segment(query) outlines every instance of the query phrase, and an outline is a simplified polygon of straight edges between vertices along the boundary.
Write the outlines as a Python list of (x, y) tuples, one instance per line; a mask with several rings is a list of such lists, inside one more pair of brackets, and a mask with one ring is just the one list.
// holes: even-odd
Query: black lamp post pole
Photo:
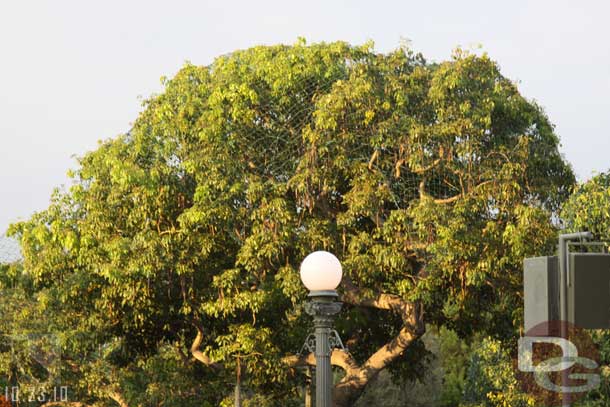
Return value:
[(335, 290), (328, 291), (314, 291), (309, 294), (311, 301), (307, 303), (305, 309), (308, 314), (313, 316), (315, 331), (316, 385), (316, 407), (332, 407), (332, 392), (333, 378), (330, 358), (332, 350), (330, 340), (333, 324), (335, 317), (340, 311), (342, 304), (336, 301), (338, 296)]

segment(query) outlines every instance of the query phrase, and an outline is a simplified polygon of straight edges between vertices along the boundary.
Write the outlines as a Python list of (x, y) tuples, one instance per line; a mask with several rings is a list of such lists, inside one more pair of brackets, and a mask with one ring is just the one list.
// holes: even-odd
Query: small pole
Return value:
[[(592, 233), (587, 231), (568, 234), (563, 234), (559, 236), (559, 245), (558, 249), (559, 259), (560, 285), (560, 336), (567, 340), (569, 335), (568, 328), (569, 311), (568, 308), (568, 291), (574, 276), (569, 276), (568, 261), (568, 242), (575, 240), (587, 240), (593, 237)], [(571, 402), (569, 393), (562, 393), (562, 407), (571, 407)], [(568, 370), (564, 370), (561, 375), (561, 380), (562, 386), (566, 386), (568, 382)]]

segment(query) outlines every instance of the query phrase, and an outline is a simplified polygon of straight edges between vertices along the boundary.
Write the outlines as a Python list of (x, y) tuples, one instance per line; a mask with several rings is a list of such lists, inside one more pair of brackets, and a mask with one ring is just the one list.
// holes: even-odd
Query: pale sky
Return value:
[(372, 39), (378, 51), (388, 51), (399, 46), (401, 38), (409, 38), (415, 50), (420, 51), (430, 60), (446, 60), (457, 45), (467, 48), (480, 44), (500, 65), (504, 75), (520, 83), (521, 92), (545, 108), (562, 140), (562, 151), (581, 180), (609, 168), (610, 110), (610, 4), (606, 1), (521, 0), (503, 1), (484, 0), (352, 1), (313, 0), (293, 2), (287, 0), (267, 1), (132, 1), (0, 0), (0, 234), (11, 223), (46, 207), (53, 188), (67, 182), (66, 170), (77, 166), (73, 158), (95, 148), (98, 140), (109, 138), (128, 130), (140, 109), (140, 98), (161, 90), (159, 79), (162, 75), (171, 76), (188, 60), (196, 64), (209, 64), (218, 55), (259, 44), (294, 43), (300, 35), (310, 42), (344, 40), (356, 45)]

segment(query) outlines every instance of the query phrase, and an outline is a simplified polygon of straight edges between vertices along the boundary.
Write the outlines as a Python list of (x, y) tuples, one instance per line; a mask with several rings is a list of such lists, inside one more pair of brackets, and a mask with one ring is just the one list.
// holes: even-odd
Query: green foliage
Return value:
[(465, 407), (535, 407), (535, 400), (530, 396), (521, 392), (519, 384), (515, 375), (515, 371), (509, 353), (500, 341), (486, 338), (474, 349), (468, 370), (464, 398), (465, 403), (459, 405)]
[[(149, 406), (162, 404), (182, 406), (186, 407), (215, 406), (219, 401), (219, 395), (226, 391), (227, 387), (215, 381), (213, 377), (198, 372), (198, 366), (184, 363), (185, 349), (180, 349), (178, 344), (161, 344), (156, 354), (149, 357), (139, 359), (135, 364), (121, 371), (119, 380), (121, 387), (125, 393), (126, 399), (135, 405)], [(202, 380), (209, 381), (207, 385), (198, 382)], [(218, 396), (210, 398), (211, 394)]]
[(610, 173), (603, 173), (594, 177), (590, 180), (580, 185), (565, 204), (561, 213), (566, 229), (570, 231), (580, 231), (587, 230), (592, 232), (598, 239), (605, 240), (610, 240)]
[[(97, 149), (81, 158), (69, 191), (56, 192), (49, 208), (10, 228), (21, 240), (25, 266), (35, 294), (31, 300), (49, 316), (48, 329), (61, 336), (66, 353), (75, 358), (70, 376), (83, 398), (103, 399), (104, 391), (92, 391), (96, 382), (103, 390), (121, 391), (131, 405), (144, 401), (122, 378), (127, 377), (154, 397), (171, 397), (163, 379), (148, 373), (158, 362), (173, 381), (185, 374), (190, 391), (210, 395), (206, 402), (214, 404), (231, 392), (221, 386), (232, 380), (236, 358), (242, 358), (247, 387), (276, 401), (294, 397), (299, 377), (280, 367), (281, 357), (298, 350), (309, 328), (301, 306), (306, 294), (298, 279), (298, 263), (313, 249), (334, 251), (343, 263), (345, 275), (366, 293), (385, 292), (425, 304), (427, 321), (454, 328), (461, 336), (483, 331), (512, 336), (519, 320), (522, 257), (551, 251), (555, 230), (551, 220), (575, 180), (557, 149), (558, 140), (542, 109), (523, 98), (490, 58), (458, 51), (450, 61), (429, 65), (422, 56), (403, 49), (387, 54), (375, 53), (370, 44), (356, 48), (345, 43), (257, 47), (220, 57), (209, 66), (186, 65), (173, 79), (164, 81), (164, 92), (148, 100), (129, 133), (101, 143)], [(400, 318), (357, 307), (346, 307), (341, 317), (341, 334), (349, 343), (360, 362), (397, 334), (404, 323)], [(227, 367), (215, 375), (186, 356), (181, 366), (167, 352), (168, 343), (187, 350), (202, 326), (201, 350)], [(390, 367), (397, 377), (414, 377), (425, 352), (416, 344)]]
[(457, 407), (462, 400), (465, 391), (467, 371), (471, 356), (472, 350), (467, 342), (459, 338), (456, 333), (445, 328), (441, 328), (438, 334), (440, 345), (438, 357), (442, 368), (442, 384), (439, 405), (445, 407)]

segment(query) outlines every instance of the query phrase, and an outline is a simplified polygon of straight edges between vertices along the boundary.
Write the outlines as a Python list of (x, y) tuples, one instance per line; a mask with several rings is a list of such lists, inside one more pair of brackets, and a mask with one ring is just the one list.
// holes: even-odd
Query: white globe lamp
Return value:
[(308, 255), (303, 261), (300, 267), (300, 276), (303, 283), (311, 292), (310, 295), (326, 293), (327, 294), (336, 295), (336, 289), (340, 283), (342, 278), (342, 269), (340, 261), (333, 254), (326, 251), (317, 251)]

